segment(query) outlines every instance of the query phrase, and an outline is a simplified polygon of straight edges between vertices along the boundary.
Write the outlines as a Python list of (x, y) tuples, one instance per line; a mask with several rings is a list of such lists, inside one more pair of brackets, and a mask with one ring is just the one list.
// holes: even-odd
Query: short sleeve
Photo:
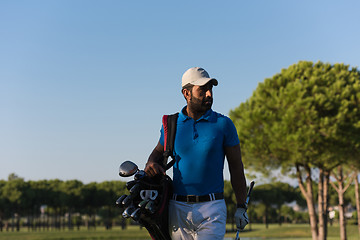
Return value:
[(224, 146), (229, 147), (234, 146), (239, 144), (239, 140), (236, 128), (233, 123), (231, 119), (227, 117), (225, 117), (225, 127), (224, 131), (225, 133)]

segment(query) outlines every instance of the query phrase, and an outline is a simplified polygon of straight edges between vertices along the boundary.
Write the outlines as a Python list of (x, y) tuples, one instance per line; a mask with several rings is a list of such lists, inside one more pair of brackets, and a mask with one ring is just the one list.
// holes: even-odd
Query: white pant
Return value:
[(224, 200), (219, 200), (197, 203), (188, 203), (172, 200), (170, 200), (169, 207), (169, 231), (173, 240), (222, 240), (224, 237), (226, 229), (226, 205)]

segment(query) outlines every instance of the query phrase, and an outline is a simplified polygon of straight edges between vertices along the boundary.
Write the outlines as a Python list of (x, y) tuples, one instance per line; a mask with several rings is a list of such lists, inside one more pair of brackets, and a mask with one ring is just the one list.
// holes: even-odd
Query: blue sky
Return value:
[[(258, 83), (301, 60), (348, 64), (353, 67), (359, 67), (360, 61), (359, 1), (284, 1), (119, 1), (64, 0), (44, 1), (0, 0), (0, 179), (6, 179), (10, 173), (15, 173), (26, 180), (55, 179), (78, 179), (86, 183), (94, 181), (118, 180), (118, 165), (125, 160), (133, 160), (142, 168), (158, 139), (162, 115), (179, 111), (186, 104), (180, 92), (182, 72), (193, 66), (203, 66), (211, 76), (219, 79), (219, 85), (214, 88), (214, 102), (213, 109), (226, 115), (251, 96)], [(228, 180), (228, 172), (226, 168), (225, 176)]]

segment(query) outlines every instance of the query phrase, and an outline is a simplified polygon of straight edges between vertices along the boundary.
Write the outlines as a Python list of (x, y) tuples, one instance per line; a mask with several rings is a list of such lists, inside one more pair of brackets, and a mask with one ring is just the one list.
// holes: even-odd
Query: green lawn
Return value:
[[(28, 230), (24, 228), (19, 232), (0, 232), (0, 239), (3, 240), (99, 240), (140, 239), (144, 240), (150, 238), (145, 228), (141, 228), (137, 226), (129, 226), (126, 230), (122, 230), (118, 227), (116, 227), (111, 230), (106, 230), (102, 227), (99, 227), (95, 230), (89, 230), (85, 229), (69, 231), (68, 230), (58, 231), (46, 231), (28, 232)], [(263, 224), (253, 224), (246, 227), (246, 231), (241, 232), (240, 235), (241, 239), (265, 239), (280, 239), (284, 240), (291, 239), (311, 240), (310, 225), (300, 224), (284, 224), (280, 227), (279, 225), (270, 225), (267, 230)], [(359, 240), (357, 225), (350, 225), (347, 227), (348, 235), (348, 240)], [(332, 240), (339, 239), (339, 231), (338, 226), (329, 227), (328, 240)], [(236, 233), (229, 230), (226, 235), (226, 239), (230, 239), (235, 238)]]
[(24, 228), (19, 232), (0, 232), (0, 239), (3, 240), (102, 240), (137, 239), (151, 239), (145, 228), (141, 228), (138, 226), (128, 226), (126, 230), (121, 230), (121, 227), (116, 227), (111, 230), (105, 230), (104, 227), (97, 227), (96, 230), (88, 230), (84, 228), (77, 230), (71, 230), (73, 231), (65, 230), (42, 231), (32, 232), (28, 232), (28, 230)]
[[(266, 229), (265, 225), (261, 224), (251, 224), (251, 226), (247, 226), (243, 232), (240, 232), (240, 238), (258, 238), (281, 239), (283, 240), (288, 239), (293, 239), (295, 238), (303, 240), (311, 240), (310, 226), (306, 224), (283, 224), (281, 227), (277, 224), (270, 224), (268, 229)], [(358, 230), (356, 225), (347, 225), (347, 232), (348, 240), (359, 240), (360, 238), (358, 234)], [(329, 226), (328, 235), (328, 240), (336, 240), (340, 239), (339, 234), (339, 229), (338, 225)], [(235, 237), (236, 233), (232, 233), (228, 232), (225, 237)]]

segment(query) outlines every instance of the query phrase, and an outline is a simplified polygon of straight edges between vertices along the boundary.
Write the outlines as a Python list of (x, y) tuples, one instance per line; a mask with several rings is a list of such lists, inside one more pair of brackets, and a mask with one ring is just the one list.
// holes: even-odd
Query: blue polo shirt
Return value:
[[(186, 107), (184, 107), (178, 116), (177, 127), (174, 149), (176, 162), (173, 167), (173, 177), (174, 193), (180, 195), (206, 195), (206, 194), (223, 192), (224, 185), (223, 172), (225, 155), (224, 151), (224, 147), (238, 145), (239, 141), (236, 129), (231, 119), (210, 109), (202, 117), (196, 121), (183, 113)], [(164, 132), (162, 126), (161, 130), (160, 143), (164, 146)]]

